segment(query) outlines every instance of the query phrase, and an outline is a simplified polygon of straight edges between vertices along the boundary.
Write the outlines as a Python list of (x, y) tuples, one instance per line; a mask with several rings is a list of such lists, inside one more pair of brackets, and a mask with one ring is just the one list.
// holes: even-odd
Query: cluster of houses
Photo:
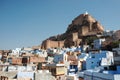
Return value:
[[(119, 80), (120, 78), (120, 45), (118, 48), (114, 48), (113, 51), (103, 51), (99, 49), (101, 45), (101, 41), (105, 41), (103, 40), (102, 40), (98, 40), (94, 41), (94, 50), (92, 50), (88, 52), (87, 51), (89, 47), (88, 45), (80, 46), (74, 47), (76, 46), (74, 46), (70, 48), (51, 48), (44, 50), (40, 49), (26, 48), (17, 48), (13, 50), (10, 53), (9, 51), (4, 53), (0, 52), (0, 80)], [(96, 47), (97, 49), (97, 50), (95, 49)]]

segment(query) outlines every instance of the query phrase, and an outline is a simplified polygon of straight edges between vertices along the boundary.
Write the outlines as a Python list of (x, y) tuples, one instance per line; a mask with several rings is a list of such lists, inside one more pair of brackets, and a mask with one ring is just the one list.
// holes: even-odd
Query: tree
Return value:
[(85, 42), (86, 40), (87, 44), (91, 46), (94, 40), (99, 39), (95, 36), (89, 36), (91, 37), (86, 37)]

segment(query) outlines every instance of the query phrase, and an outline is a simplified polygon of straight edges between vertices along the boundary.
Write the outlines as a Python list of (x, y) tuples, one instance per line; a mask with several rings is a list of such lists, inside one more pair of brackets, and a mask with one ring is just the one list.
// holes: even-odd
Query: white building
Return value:
[(34, 72), (18, 72), (17, 75), (17, 80), (27, 80), (25, 79), (30, 80), (34, 80)]
[[(90, 51), (89, 56), (86, 61), (86, 69), (94, 69), (95, 67), (99, 67), (100, 65), (104, 66), (102, 65), (109, 65), (113, 64), (113, 52), (107, 51), (102, 51), (98, 52), (91, 52)], [(104, 64), (104, 58), (108, 60), (106, 64)]]
[(83, 75), (84, 73), (84, 80), (120, 80), (120, 66), (116, 66), (116, 70), (104, 70), (104, 67), (101, 67), (94, 69), (84, 71)]
[(17, 49), (13, 49), (12, 51), (13, 52), (8, 55), (13, 56), (19, 57), (19, 56), (21, 52), (21, 48), (15, 48)]
[(107, 30), (105, 31), (104, 31), (103, 35), (106, 36), (111, 36), (116, 32), (114, 31)]

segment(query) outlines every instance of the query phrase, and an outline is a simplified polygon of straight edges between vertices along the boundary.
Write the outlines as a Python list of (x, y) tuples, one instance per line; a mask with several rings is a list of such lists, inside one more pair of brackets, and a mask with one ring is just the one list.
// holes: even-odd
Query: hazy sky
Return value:
[(54, 35), (60, 34), (66, 31), (67, 28), (74, 18), (83, 13), (86, 11), (90, 14), (103, 25), (106, 30), (108, 29), (111, 30), (116, 30), (120, 29), (120, 0), (0, 0), (0, 49), (14, 49), (17, 47), (30, 47), (32, 46), (41, 44), (42, 41), (47, 38)]

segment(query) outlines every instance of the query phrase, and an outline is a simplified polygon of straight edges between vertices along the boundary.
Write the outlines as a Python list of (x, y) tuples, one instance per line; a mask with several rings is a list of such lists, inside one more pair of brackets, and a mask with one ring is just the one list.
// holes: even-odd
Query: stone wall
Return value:
[(72, 33), (67, 35), (67, 38), (63, 41), (58, 41), (46, 40), (42, 43), (41, 47), (42, 49), (53, 48), (59, 48), (68, 47), (75, 46), (79, 46), (79, 44), (80, 44), (82, 40), (78, 38), (78, 33), (76, 32), (77, 33)]
[(42, 45), (41, 47), (42, 49), (53, 48), (60, 48), (64, 47), (64, 41), (55, 41), (49, 40), (45, 40)]

